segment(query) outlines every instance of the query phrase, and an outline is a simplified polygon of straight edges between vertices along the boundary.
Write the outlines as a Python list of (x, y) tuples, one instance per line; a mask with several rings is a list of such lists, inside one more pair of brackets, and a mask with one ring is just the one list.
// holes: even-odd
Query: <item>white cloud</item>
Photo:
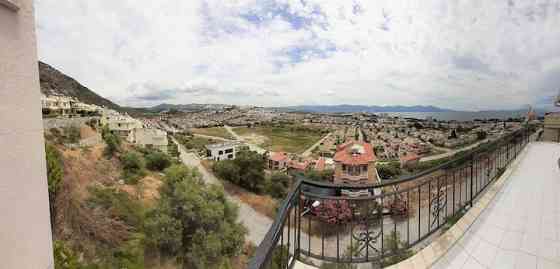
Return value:
[(560, 5), (558, 1), (539, 4), (522, 1), (486, 1), (480, 2), (435, 0), (415, 2), (395, 0), (386, 1), (264, 0), (188, 0), (134, 1), (36, 0), (40, 58), (74, 77), (99, 93), (130, 105), (150, 105), (165, 101), (175, 103), (208, 102), (269, 105), (310, 104), (426, 104), (459, 109), (481, 109), (514, 108), (530, 103), (539, 103), (543, 96), (550, 96), (560, 88), (560, 80), (554, 79), (560, 72)]

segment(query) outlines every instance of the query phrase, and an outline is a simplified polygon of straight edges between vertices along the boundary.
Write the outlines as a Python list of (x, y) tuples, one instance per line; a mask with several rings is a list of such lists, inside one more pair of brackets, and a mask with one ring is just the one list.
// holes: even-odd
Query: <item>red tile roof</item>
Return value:
[[(376, 161), (376, 157), (374, 153), (372, 145), (368, 143), (352, 141), (339, 145), (337, 148), (338, 150), (334, 157), (334, 161), (349, 165), (358, 165), (367, 164)], [(358, 153), (353, 153), (352, 151), (355, 146), (359, 146), (355, 148), (362, 148), (364, 152)]]
[(271, 160), (280, 162), (283, 161), (287, 161), (288, 159), (287, 153), (283, 152), (275, 152), (268, 158)]
[(314, 169), (318, 171), (323, 171), (325, 169), (326, 163), (325, 159), (322, 157), (320, 158), (319, 158), (315, 164), (315, 165)]
[(308, 161), (300, 162), (294, 161), (290, 161), (288, 165), (291, 168), (303, 171), (304, 170), (306, 170), (309, 164)]

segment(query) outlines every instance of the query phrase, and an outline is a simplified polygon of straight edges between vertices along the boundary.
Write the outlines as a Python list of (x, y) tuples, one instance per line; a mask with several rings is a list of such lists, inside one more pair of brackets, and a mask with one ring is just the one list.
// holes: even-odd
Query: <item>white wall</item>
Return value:
[(11, 0), (19, 5), (19, 11), (10, 10), (0, 2), (0, 268), (35, 269), (53, 268), (52, 248), (50, 224), (43, 134), (41, 118), (41, 109), (36, 48), (34, 13), (32, 0)]

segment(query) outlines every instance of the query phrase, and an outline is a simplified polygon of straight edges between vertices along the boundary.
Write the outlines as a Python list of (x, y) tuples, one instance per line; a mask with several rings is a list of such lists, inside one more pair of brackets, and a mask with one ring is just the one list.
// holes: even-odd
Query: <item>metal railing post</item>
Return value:
[(470, 176), (470, 207), (474, 206), (473, 205), (473, 182), (474, 184), (473, 178), (474, 168), (475, 154), (473, 153), (471, 157), (471, 161)]

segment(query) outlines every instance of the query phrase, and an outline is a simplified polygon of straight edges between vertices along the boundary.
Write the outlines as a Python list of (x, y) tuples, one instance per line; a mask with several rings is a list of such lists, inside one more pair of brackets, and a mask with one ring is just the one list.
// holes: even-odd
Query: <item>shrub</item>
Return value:
[(79, 142), (80, 138), (80, 130), (78, 127), (74, 126), (68, 126), (70, 127), (66, 127), (63, 129), (64, 137), (64, 142), (66, 143), (75, 144)]
[(147, 216), (145, 224), (147, 238), (147, 246), (164, 257), (176, 257), (179, 262), (183, 264), (183, 268), (201, 269), (206, 268), (229, 268), (227, 259), (237, 256), (242, 252), (246, 230), (237, 220), (238, 214), (238, 208), (228, 200), (222, 188), (215, 185), (206, 186), (202, 181), (200, 175), (197, 171), (182, 165), (173, 165), (165, 170), (165, 178), (160, 192), (161, 196), (155, 208)]
[(126, 153), (121, 157), (121, 161), (123, 168), (123, 177), (128, 184), (136, 184), (139, 178), (145, 175), (144, 170), (144, 163), (141, 155), (135, 152), (131, 151)]
[(62, 156), (55, 146), (49, 144), (45, 144), (45, 148), (47, 169), (48, 189), (49, 197), (49, 201), (51, 221), (51, 225), (53, 225), (56, 216), (56, 212), (55, 203), (59, 188), (60, 188), (63, 177), (63, 163)]
[(81, 269), (86, 267), (79, 262), (78, 256), (68, 247), (64, 243), (63, 241), (55, 240), (53, 243), (53, 252), (55, 267), (55, 269)]
[(382, 164), (377, 166), (377, 170), (379, 175), (382, 179), (392, 179), (396, 178), (402, 174), (402, 173), (399, 162), (389, 162), (391, 163)]
[(266, 192), (271, 196), (275, 198), (281, 199), (285, 197), (287, 195), (289, 188), (290, 181), (290, 177), (288, 175), (281, 173), (274, 173), (268, 178), (266, 186)]
[(145, 156), (146, 162), (146, 166), (149, 170), (156, 171), (162, 171), (171, 165), (171, 161), (168, 155), (162, 152), (158, 151), (153, 151), (149, 153)]
[(104, 137), (104, 141), (105, 139), (106, 146), (104, 150), (104, 155), (108, 158), (112, 158), (116, 152), (118, 152), (120, 148), (120, 139), (116, 135), (108, 133)]

